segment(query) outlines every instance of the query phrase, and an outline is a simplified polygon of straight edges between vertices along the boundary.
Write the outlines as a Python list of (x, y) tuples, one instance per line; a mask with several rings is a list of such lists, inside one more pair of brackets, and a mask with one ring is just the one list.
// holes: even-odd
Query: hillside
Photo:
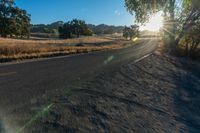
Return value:
[[(36, 25), (32, 24), (31, 27), (31, 33), (49, 33), (58, 34), (58, 28), (64, 24), (64, 22), (62, 21), (58, 21), (50, 24), (34, 24)], [(96, 34), (109, 34), (118, 33), (122, 33), (122, 31), (124, 27), (122, 26), (115, 26), (103, 24), (98, 25), (88, 24), (87, 24), (90, 29)]]

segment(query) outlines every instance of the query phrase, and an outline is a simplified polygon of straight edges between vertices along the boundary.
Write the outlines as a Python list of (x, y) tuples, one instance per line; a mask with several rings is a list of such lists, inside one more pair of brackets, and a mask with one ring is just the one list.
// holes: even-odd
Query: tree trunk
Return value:
[[(194, 17), (193, 14), (195, 13), (195, 9), (192, 9), (190, 13), (187, 17), (185, 21), (181, 30), (181, 32), (178, 36), (175, 41), (175, 45), (174, 43), (175, 47), (177, 47), (181, 39), (184, 35), (186, 31), (190, 28), (191, 24), (190, 24), (192, 22), (193, 22), (197, 19), (199, 18), (200, 14), (199, 14)], [(190, 20), (191, 22), (190, 23), (189, 22)]]

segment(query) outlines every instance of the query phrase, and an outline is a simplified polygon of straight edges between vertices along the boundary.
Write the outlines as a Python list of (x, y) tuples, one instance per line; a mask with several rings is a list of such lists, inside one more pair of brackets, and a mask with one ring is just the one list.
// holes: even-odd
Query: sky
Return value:
[(96, 25), (101, 24), (115, 25), (117, 26), (121, 25), (121, 26), (134, 24), (134, 17), (127, 12), (125, 7), (124, 6), (124, 0), (15, 0), (16, 6), (17, 6), (23, 9), (27, 10), (28, 13), (31, 14), (31, 23), (34, 24), (48, 24), (57, 21), (61, 21), (59, 20), (66, 22), (71, 20), (75, 18), (81, 19), (86, 21), (87, 23)]

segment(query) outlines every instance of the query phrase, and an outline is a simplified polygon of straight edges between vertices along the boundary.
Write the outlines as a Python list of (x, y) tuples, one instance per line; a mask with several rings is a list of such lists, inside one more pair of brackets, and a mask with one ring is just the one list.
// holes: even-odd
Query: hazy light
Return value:
[(133, 40), (133, 42), (137, 41), (138, 39), (138, 37), (135, 37)]
[(155, 31), (159, 31), (162, 26), (163, 28), (163, 21), (162, 12), (161, 11), (157, 13), (151, 17), (148, 23), (142, 26), (140, 26), (140, 30), (144, 30)]
[(54, 104), (51, 104), (49, 105), (42, 109), (43, 110), (38, 113), (32, 118), (22, 127), (17, 130), (16, 133), (21, 133), (25, 128), (29, 126), (34, 122), (38, 120), (40, 118), (41, 118), (48, 113), (49, 113), (50, 109), (52, 108)]
[(104, 62), (105, 65), (112, 61), (114, 58), (114, 56), (109, 56)]

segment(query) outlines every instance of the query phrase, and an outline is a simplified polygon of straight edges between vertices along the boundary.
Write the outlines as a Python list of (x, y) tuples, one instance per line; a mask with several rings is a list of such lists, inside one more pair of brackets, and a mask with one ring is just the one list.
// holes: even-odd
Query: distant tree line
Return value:
[[(64, 22), (62, 21), (58, 21), (56, 22), (55, 22), (51, 24), (39, 24), (31, 25), (31, 33), (46, 33), (57, 34), (58, 32), (58, 28), (64, 25)], [(87, 24), (88, 28), (92, 30), (94, 34), (107, 34), (122, 33), (123, 31), (124, 26), (113, 26), (102, 24), (99, 25)]]
[(58, 32), (58, 28), (64, 25), (64, 22), (62, 21), (56, 21), (58, 22), (54, 22), (50, 24), (34, 24), (36, 25), (32, 24), (31, 27), (31, 33), (52, 33), (57, 34)]
[(26, 10), (21, 9), (18, 7), (14, 6), (14, 0), (0, 0), (0, 33), (1, 37), (29, 37), (30, 33), (30, 16), (26, 11)]
[(124, 36), (127, 40), (128, 39), (132, 40), (134, 36), (135, 37), (139, 35), (139, 26), (135, 25), (131, 25), (130, 27), (125, 26), (123, 30), (123, 38)]

